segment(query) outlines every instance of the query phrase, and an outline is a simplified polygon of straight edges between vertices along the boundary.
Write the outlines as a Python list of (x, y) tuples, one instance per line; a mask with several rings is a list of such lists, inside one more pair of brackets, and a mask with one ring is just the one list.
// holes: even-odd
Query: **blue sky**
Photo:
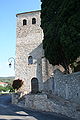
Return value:
[(31, 11), (38, 10), (41, 8), (40, 5), (41, 4), (40, 0), (0, 0), (0, 77), (10, 76), (14, 76), (15, 75), (14, 66), (14, 60), (12, 60), (12, 66), (10, 69), (8, 65), (8, 60), (10, 57), (14, 57), (15, 59), (16, 47), (15, 49), (16, 43), (16, 14), (19, 13)]

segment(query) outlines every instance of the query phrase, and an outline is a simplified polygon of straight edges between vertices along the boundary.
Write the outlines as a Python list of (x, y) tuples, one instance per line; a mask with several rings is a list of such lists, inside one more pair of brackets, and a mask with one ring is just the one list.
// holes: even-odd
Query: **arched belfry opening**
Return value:
[(36, 24), (36, 18), (32, 18), (32, 24)]
[(26, 25), (27, 25), (27, 20), (25, 18), (23, 21), (23, 26)]
[(34, 76), (31, 80), (31, 93), (34, 93), (35, 94), (39, 92), (39, 86), (38, 79), (35, 77)]

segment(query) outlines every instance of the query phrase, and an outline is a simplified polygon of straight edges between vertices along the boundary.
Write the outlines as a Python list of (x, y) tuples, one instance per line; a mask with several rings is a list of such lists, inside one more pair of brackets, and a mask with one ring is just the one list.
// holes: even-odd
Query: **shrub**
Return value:
[(15, 79), (17, 80), (14, 80), (12, 85), (13, 89), (16, 89), (17, 90), (23, 85), (23, 81), (19, 79)]

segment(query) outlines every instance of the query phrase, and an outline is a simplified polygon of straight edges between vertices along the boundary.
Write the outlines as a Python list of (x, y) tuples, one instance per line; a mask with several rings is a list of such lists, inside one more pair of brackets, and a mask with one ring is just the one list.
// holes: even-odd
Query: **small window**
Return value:
[(27, 25), (27, 20), (25, 18), (23, 21), (23, 26), (26, 25)]
[(33, 58), (34, 57), (30, 56), (28, 58), (28, 65), (31, 64), (33, 64)]
[(32, 24), (36, 24), (36, 19), (34, 18), (32, 18)]

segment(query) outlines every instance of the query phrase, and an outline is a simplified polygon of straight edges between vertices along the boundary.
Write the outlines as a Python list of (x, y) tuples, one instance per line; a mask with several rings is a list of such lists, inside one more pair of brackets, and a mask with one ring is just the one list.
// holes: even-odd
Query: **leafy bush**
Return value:
[(17, 90), (23, 85), (23, 81), (19, 79), (15, 80), (14, 79), (12, 86), (13, 88)]

